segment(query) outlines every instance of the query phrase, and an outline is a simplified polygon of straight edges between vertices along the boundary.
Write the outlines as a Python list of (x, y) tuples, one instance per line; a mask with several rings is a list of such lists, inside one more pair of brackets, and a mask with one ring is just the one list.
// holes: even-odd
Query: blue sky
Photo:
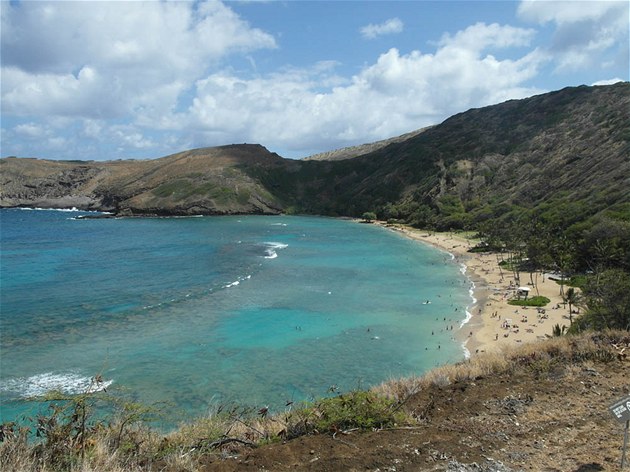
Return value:
[(628, 1), (237, 1), (231, 2), (1, 1), (1, 40), (1, 156), (99, 160), (159, 157), (191, 148), (246, 142), (261, 144), (285, 157), (298, 158), (322, 151), (384, 139), (443, 121), (454, 113), (576, 85), (597, 85), (629, 80)]

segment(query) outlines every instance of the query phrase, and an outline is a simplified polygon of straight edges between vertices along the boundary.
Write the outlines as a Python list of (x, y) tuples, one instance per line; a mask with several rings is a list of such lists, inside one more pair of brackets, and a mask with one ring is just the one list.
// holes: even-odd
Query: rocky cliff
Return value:
[(283, 211), (282, 204), (263, 186), (245, 172), (252, 166), (262, 169), (270, 169), (279, 165), (286, 165), (283, 159), (258, 145), (233, 145), (192, 150), (155, 160), (94, 162), (80, 161), (56, 161), (32, 159), (7, 158), (0, 161), (1, 187), (0, 205), (57, 208), (75, 207), (80, 209), (112, 211), (124, 215), (170, 215), (250, 213), (273, 214)]

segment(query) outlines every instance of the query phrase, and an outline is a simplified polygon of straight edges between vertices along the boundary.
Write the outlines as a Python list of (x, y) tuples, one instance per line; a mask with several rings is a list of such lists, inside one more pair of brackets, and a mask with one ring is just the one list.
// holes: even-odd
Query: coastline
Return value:
[(390, 225), (383, 222), (375, 222), (380, 226), (397, 232), (411, 239), (427, 244), (451, 254), (457, 263), (463, 266), (465, 274), (471, 282), (470, 288), (473, 302), (468, 309), (469, 315), (467, 320), (462, 323), (456, 335), (469, 355), (484, 352), (498, 352), (506, 346), (537, 341), (552, 335), (553, 325), (569, 326), (569, 309), (564, 307), (559, 284), (539, 274), (534, 280), (538, 285), (531, 285), (529, 273), (521, 273), (521, 286), (530, 287), (533, 295), (539, 294), (551, 300), (543, 309), (545, 313), (541, 313), (534, 307), (509, 306), (508, 301), (515, 293), (517, 286), (514, 282), (512, 273), (501, 268), (498, 263), (500, 259), (496, 253), (472, 253), (467, 251), (477, 242), (454, 233), (431, 232), (402, 225)]

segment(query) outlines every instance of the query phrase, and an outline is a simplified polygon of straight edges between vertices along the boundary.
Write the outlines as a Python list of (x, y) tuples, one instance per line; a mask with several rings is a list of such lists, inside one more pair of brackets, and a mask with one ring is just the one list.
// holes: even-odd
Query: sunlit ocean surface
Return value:
[(340, 391), (373, 385), (393, 377), (421, 373), (437, 365), (462, 360), (465, 350), (454, 338), (471, 301), (467, 281), (449, 255), (379, 227), (342, 220), (311, 217), (263, 216), (141, 219), (76, 219), (82, 212), (0, 209), (0, 369), (1, 421), (10, 421), (39, 407), (25, 398), (55, 389), (74, 394), (88, 389), (91, 376), (101, 374), (111, 394), (118, 392), (138, 401), (168, 403), (168, 423), (204, 415), (213, 404), (238, 402), (243, 405), (281, 408), (288, 402), (324, 396), (333, 384)]

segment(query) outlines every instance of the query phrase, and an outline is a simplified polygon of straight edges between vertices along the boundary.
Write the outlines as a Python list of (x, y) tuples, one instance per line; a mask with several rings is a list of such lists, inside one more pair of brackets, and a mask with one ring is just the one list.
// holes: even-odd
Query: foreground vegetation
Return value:
[(105, 392), (94, 392), (51, 402), (50, 412), (34, 419), (33, 423), (2, 425), (0, 432), (0, 469), (27, 471), (90, 471), (201, 470), (209, 459), (218, 460), (230, 451), (236, 453), (263, 447), (268, 444), (318, 434), (336, 436), (359, 430), (365, 431), (411, 428), (425, 420), (422, 413), (406, 407), (412, 398), (431, 388), (475, 383), (484, 378), (507, 375), (511, 378), (526, 373), (542, 378), (559, 370), (590, 368), (597, 363), (626, 362), (623, 346), (630, 347), (630, 334), (626, 331), (606, 331), (559, 337), (494, 354), (482, 354), (459, 364), (440, 367), (420, 377), (393, 380), (367, 391), (352, 391), (287, 409), (284, 413), (270, 415), (266, 409), (256, 410), (219, 407), (206, 417), (184, 426), (166, 435), (148, 427), (149, 409), (127, 405), (114, 416), (102, 418), (95, 415), (98, 402), (107, 401)]

